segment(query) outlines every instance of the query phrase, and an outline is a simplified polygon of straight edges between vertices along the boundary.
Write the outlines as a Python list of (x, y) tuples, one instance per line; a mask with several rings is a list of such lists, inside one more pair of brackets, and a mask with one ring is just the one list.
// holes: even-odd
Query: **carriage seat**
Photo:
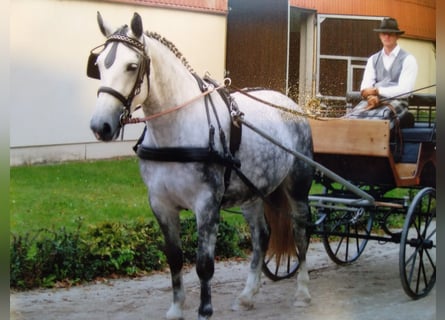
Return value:
[(403, 140), (406, 142), (435, 142), (436, 138), (436, 133), (435, 126), (429, 127), (431, 126), (424, 125), (421, 123), (417, 123), (414, 127), (410, 128), (405, 128), (401, 129)]
[[(407, 163), (417, 163), (421, 143), (436, 143), (436, 129), (434, 120), (432, 117), (432, 112), (434, 111), (436, 104), (436, 96), (433, 94), (426, 94), (418, 93), (410, 96), (408, 100), (409, 110), (400, 121), (402, 144), (401, 154), (393, 153), (396, 162)], [(357, 104), (362, 99), (359, 91), (353, 91), (346, 94), (346, 98), (347, 108), (351, 108)], [(391, 132), (392, 150), (400, 150), (399, 142), (394, 137), (395, 132)]]
[(408, 163), (415, 163), (417, 162), (421, 144), (424, 143), (435, 143), (436, 139), (436, 132), (435, 127), (429, 127), (418, 123), (412, 128), (407, 128), (401, 129), (402, 138), (403, 144), (402, 149), (403, 147), (402, 153), (399, 159), (396, 159), (397, 162)]
[[(351, 110), (363, 99), (359, 91), (351, 91), (346, 93), (346, 111), (348, 112)], [(400, 128), (406, 128), (413, 127), (415, 123), (415, 119), (414, 115), (410, 112), (406, 112), (399, 116), (398, 123)], [(410, 106), (411, 101), (410, 101), (412, 97), (410, 97), (408, 102)]]

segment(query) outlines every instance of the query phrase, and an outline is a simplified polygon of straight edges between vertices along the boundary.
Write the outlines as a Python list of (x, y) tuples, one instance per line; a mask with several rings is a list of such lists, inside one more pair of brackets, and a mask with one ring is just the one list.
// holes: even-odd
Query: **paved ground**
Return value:
[[(338, 266), (330, 261), (320, 243), (311, 243), (307, 261), (310, 269), (312, 304), (303, 308), (292, 307), (296, 278), (273, 282), (264, 277), (263, 284), (254, 309), (247, 311), (231, 311), (231, 306), (236, 296), (242, 290), (248, 266), (246, 262), (223, 262), (217, 264), (213, 284), (214, 320), (257, 319), (340, 320), (398, 320), (436, 320), (436, 288), (425, 298), (415, 301), (411, 300), (404, 292), (400, 282), (398, 270), (398, 258), (399, 246), (394, 244), (381, 245), (370, 241), (363, 255), (355, 264), (345, 267)], [(57, 319), (72, 320), (108, 320), (164, 319), (171, 300), (170, 279), (168, 274), (161, 273), (136, 279), (122, 279), (64, 289), (38, 290), (10, 294), (11, 319), (20, 320), (53, 320)], [(196, 319), (199, 300), (199, 291), (198, 280), (194, 267), (185, 273), (185, 282), (187, 294), (185, 319)]]

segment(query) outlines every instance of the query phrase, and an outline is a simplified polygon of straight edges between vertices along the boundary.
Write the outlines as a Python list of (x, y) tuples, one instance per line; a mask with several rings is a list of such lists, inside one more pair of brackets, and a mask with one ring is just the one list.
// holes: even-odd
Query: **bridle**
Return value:
[(150, 88), (150, 83), (149, 79), (150, 73), (150, 59), (145, 51), (145, 44), (139, 41), (122, 34), (114, 34), (109, 36), (104, 44), (94, 48), (90, 52), (90, 56), (88, 60), (87, 75), (92, 78), (100, 79), (100, 74), (96, 62), (97, 58), (102, 51), (98, 53), (93, 52), (98, 48), (105, 47), (112, 42), (118, 42), (123, 44), (137, 53), (139, 61), (136, 79), (133, 87), (128, 96), (126, 98), (123, 94), (111, 87), (105, 86), (100, 86), (96, 94), (105, 93), (110, 94), (121, 102), (123, 106), (122, 113), (120, 117), (120, 122), (121, 128), (131, 117), (131, 106), (134, 98), (140, 93), (142, 84), (144, 80), (144, 76), (147, 76), (148, 93)]

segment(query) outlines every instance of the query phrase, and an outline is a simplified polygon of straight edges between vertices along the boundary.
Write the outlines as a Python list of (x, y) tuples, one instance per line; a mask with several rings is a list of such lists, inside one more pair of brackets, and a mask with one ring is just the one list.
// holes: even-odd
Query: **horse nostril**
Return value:
[(103, 125), (102, 132), (102, 136), (103, 136), (107, 137), (111, 135), (112, 132), (111, 127), (109, 123), (104, 123)]
[(107, 141), (111, 140), (113, 135), (112, 125), (108, 122), (102, 123), (101, 122), (92, 120), (90, 126), (90, 127), (94, 133), (95, 136), (98, 140)]

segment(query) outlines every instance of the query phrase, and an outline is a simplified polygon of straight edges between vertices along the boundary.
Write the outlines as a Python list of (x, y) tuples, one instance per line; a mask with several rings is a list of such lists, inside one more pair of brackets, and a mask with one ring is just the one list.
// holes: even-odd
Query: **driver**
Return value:
[[(414, 88), (418, 70), (417, 63), (415, 57), (404, 50), (397, 43), (399, 38), (404, 32), (399, 29), (397, 21), (393, 18), (384, 18), (381, 22), (380, 27), (373, 30), (378, 33), (383, 49), (368, 58), (360, 88), (362, 100), (353, 108), (351, 112), (346, 114), (344, 118), (395, 119), (401, 119), (408, 109), (408, 100), (409, 94)], [(391, 121), (391, 128), (394, 128), (394, 121)], [(395, 100), (390, 98), (395, 96)]]

